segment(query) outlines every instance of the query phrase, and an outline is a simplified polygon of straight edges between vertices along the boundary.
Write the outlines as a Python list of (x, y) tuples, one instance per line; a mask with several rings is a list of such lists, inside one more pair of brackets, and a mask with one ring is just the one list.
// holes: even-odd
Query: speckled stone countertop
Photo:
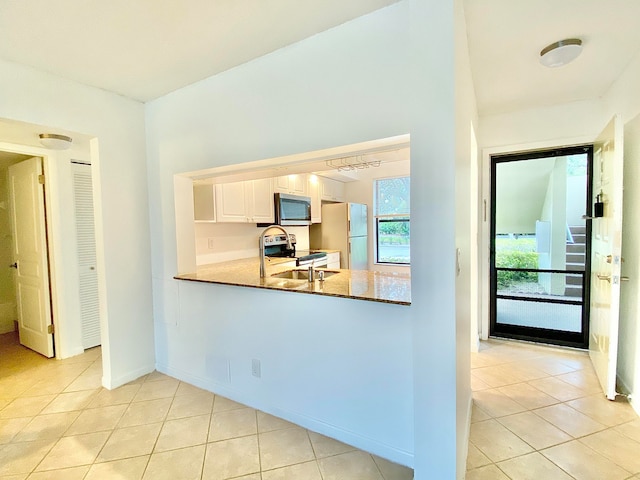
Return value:
[(312, 282), (273, 277), (270, 275), (293, 269), (303, 270), (304, 267), (293, 267), (285, 264), (293, 259), (283, 258), (272, 258), (266, 262), (266, 278), (259, 278), (259, 258), (250, 258), (200, 266), (195, 273), (179, 274), (173, 278), (183, 280), (290, 291), (300, 293), (332, 296), (404, 305), (411, 305), (411, 283), (409, 274), (338, 269), (317, 269), (340, 273), (327, 277), (322, 283), (318, 280)]

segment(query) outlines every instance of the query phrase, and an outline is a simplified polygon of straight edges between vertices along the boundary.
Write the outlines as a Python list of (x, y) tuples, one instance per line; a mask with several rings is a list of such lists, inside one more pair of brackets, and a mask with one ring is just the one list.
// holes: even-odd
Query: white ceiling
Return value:
[(0, 58), (27, 65), (138, 100), (147, 101), (241, 64), (398, 1), (398, 0), (174, 0), (167, 1), (148, 0), (0, 0)]
[[(182, 1), (132, 0), (0, 0), (0, 57), (143, 101), (149, 100), (243, 63), (390, 4), (399, 0), (188, 0)], [(640, 0), (463, 0), (467, 22), (470, 57), (480, 116), (534, 107), (601, 97), (640, 48)], [(584, 52), (574, 63), (550, 70), (539, 64), (539, 51), (553, 41), (577, 36), (584, 41)]]
[[(640, 0), (464, 0), (470, 58), (480, 115), (508, 112), (535, 107), (602, 97), (640, 49)], [(555, 41), (574, 37), (583, 39), (583, 52), (573, 63), (557, 68), (543, 67), (539, 62), (539, 51)]]

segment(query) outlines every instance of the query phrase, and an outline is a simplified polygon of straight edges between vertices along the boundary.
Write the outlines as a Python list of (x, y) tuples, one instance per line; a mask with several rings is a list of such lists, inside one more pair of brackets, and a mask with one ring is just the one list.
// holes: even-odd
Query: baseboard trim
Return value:
[(144, 375), (148, 374), (154, 371), (154, 366), (152, 365), (150, 366), (145, 366), (133, 371), (127, 373), (118, 377), (113, 377), (109, 378), (103, 375), (102, 380), (102, 384), (105, 389), (111, 390), (119, 387), (123, 385), (139, 378)]
[(469, 397), (466, 422), (465, 436), (463, 444), (464, 453), (462, 457), (464, 460), (459, 463), (457, 470), (457, 476), (456, 474), (458, 480), (464, 480), (466, 475), (466, 468), (468, 453), (468, 448), (470, 437), (470, 431), (472, 415), (473, 403), (473, 396), (472, 393)]
[(398, 464), (413, 468), (414, 460), (413, 452), (405, 451), (362, 435), (325, 422), (301, 413), (282, 409), (269, 405), (257, 404), (248, 392), (244, 392), (231, 388), (227, 385), (216, 382), (210, 379), (197, 376), (185, 371), (160, 364), (156, 364), (156, 370), (160, 372), (191, 384), (198, 387), (283, 419), (307, 429), (321, 434), (381, 457)]

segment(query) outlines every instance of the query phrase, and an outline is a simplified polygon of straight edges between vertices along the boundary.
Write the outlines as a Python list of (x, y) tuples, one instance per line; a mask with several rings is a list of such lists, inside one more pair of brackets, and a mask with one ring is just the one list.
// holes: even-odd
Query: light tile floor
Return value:
[(413, 471), (329, 438), (156, 372), (112, 391), (101, 388), (101, 357), (99, 348), (88, 350), (82, 355), (66, 360), (48, 360), (19, 345), (15, 334), (0, 335), (0, 480), (141, 480), (233, 479), (242, 480), (411, 480)]
[(612, 402), (605, 399), (587, 353), (506, 341), (491, 340), (482, 343), (480, 353), (473, 353), (471, 374), (474, 402), (467, 465), (467, 480), (615, 480), (640, 479), (640, 420), (628, 403), (622, 399)]

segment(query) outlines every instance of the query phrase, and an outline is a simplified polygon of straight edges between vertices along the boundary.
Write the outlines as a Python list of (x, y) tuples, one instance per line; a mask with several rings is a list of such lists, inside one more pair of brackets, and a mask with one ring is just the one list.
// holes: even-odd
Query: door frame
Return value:
[(541, 150), (550, 150), (589, 144), (593, 144), (594, 136), (576, 136), (538, 142), (522, 143), (511, 144), (503, 146), (482, 148), (481, 177), (481, 192), (480, 213), (481, 227), (479, 228), (480, 240), (478, 282), (479, 286), (481, 314), (480, 323), (480, 339), (485, 340), (489, 339), (490, 321), (490, 252), (491, 242), (490, 219), (489, 215), (493, 207), (491, 201), (491, 156), (513, 153), (523, 153)]
[[(587, 171), (587, 185), (585, 199), (585, 213), (589, 212), (591, 205), (594, 149), (592, 142), (578, 145), (499, 154), (490, 155), (490, 189), (491, 207), (488, 219), (490, 232), (489, 239), (490, 244), (489, 255), (489, 335), (496, 325), (497, 279), (495, 272), (495, 247), (496, 189), (497, 185), (495, 181), (497, 164), (503, 163), (566, 156), (587, 153), (588, 158)], [(586, 236), (585, 270), (583, 275), (581, 329), (580, 333), (562, 331), (533, 327), (514, 326), (506, 325), (502, 327), (502, 331), (496, 334), (497, 337), (529, 341), (581, 348), (588, 348), (589, 342), (590, 291), (591, 263), (591, 230), (592, 222), (585, 220)], [(556, 299), (550, 299), (544, 303), (568, 304), (573, 302)], [(543, 270), (547, 273), (566, 273), (566, 270)]]

